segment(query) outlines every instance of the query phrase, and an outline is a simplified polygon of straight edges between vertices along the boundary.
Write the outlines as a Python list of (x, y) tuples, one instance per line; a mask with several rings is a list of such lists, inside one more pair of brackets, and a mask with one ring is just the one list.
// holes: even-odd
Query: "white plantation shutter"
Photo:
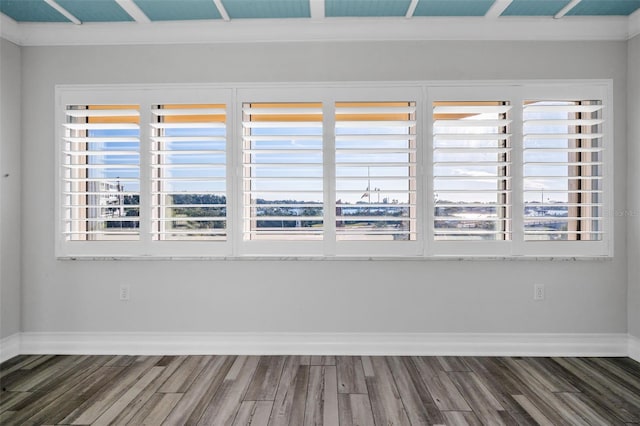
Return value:
[(152, 239), (157, 240), (225, 240), (227, 235), (226, 226), (226, 106), (215, 104), (165, 104), (152, 107), (151, 163), (152, 173)]
[(426, 82), (377, 84), (274, 84), (266, 86), (172, 85), (56, 86), (56, 255), (62, 258), (174, 257), (213, 258), (264, 256), (393, 258), (434, 257), (587, 257), (612, 255), (613, 229), (612, 133), (611, 81), (568, 81), (554, 82), (465, 83), (444, 85)]
[(244, 240), (319, 240), (323, 238), (324, 227), (323, 208), (324, 197), (323, 193), (322, 106), (318, 103), (286, 103), (243, 103), (243, 121), (242, 177)]
[(140, 144), (139, 107), (135, 105), (65, 105), (62, 140), (63, 144), (62, 184), (63, 232), (65, 241), (112, 241), (135, 240), (139, 238), (140, 158)]
[(433, 172), (434, 214), (433, 231), (435, 240), (511, 240), (511, 136), (509, 131), (511, 106), (505, 101), (436, 101), (433, 105)]
[(523, 106), (524, 122), (524, 168), (524, 241), (600, 241), (603, 237), (603, 133), (602, 102), (598, 100), (580, 101), (559, 100), (525, 101)]
[(405, 241), (417, 239), (416, 207), (417, 194), (416, 183), (417, 140), (415, 115), (416, 111), (416, 102), (338, 102), (335, 107), (336, 227), (336, 240), (341, 241)]

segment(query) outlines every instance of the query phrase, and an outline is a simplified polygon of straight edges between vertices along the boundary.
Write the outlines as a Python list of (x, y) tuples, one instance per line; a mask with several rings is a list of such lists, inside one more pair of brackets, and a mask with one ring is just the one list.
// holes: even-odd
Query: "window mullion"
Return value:
[(228, 163), (227, 172), (227, 190), (229, 195), (227, 199), (228, 237), (231, 241), (231, 255), (236, 256), (241, 255), (240, 251), (243, 235), (243, 223), (242, 219), (243, 203), (242, 176), (242, 103), (237, 101), (237, 89), (233, 89), (228, 108), (229, 114), (227, 114), (227, 159)]
[(428, 88), (423, 88), (423, 97), (424, 100), (422, 114), (424, 126), (421, 137), (423, 153), (421, 157), (423, 161), (419, 166), (419, 173), (418, 177), (424, 184), (424, 194), (422, 204), (418, 198), (418, 206), (422, 209), (423, 215), (422, 221), (424, 240), (424, 254), (431, 257), (434, 253), (434, 199), (433, 168), (431, 167), (433, 160), (433, 149), (434, 145), (433, 128), (434, 119), (432, 111), (433, 100), (430, 95)]
[(140, 166), (140, 241), (142, 254), (152, 254), (151, 235), (152, 217), (151, 188), (151, 152), (152, 146), (150, 134), (150, 116), (151, 104), (147, 101), (141, 101), (140, 104)]
[(335, 186), (336, 172), (335, 161), (336, 157), (335, 152), (335, 102), (326, 100), (323, 103), (323, 173), (324, 179), (323, 183), (324, 199), (324, 218), (323, 222), (324, 226), (324, 247), (323, 254), (329, 256), (334, 256), (336, 253), (336, 199)]
[(512, 255), (522, 255), (524, 247), (524, 192), (523, 169), (524, 159), (523, 150), (524, 146), (523, 133), (523, 99), (519, 89), (511, 98), (512, 105), (511, 116), (512, 117), (511, 128), (512, 137), (511, 142), (511, 163), (512, 185), (511, 191), (512, 241)]

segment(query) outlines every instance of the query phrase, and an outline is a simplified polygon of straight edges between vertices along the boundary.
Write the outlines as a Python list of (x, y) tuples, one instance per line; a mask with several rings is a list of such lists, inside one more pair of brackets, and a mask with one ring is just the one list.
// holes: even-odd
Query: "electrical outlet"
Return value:
[(545, 296), (545, 288), (544, 284), (534, 284), (534, 300), (538, 301), (543, 300), (544, 300)]
[(127, 284), (121, 284), (120, 286), (120, 290), (119, 294), (121, 302), (122, 301), (128, 301), (130, 297), (130, 286)]

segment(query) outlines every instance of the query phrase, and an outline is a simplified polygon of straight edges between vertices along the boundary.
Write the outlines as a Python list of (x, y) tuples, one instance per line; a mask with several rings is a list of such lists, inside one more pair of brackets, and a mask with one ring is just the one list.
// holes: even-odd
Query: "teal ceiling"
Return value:
[[(124, 9), (131, 10), (126, 4), (139, 9), (152, 21), (178, 21), (202, 19), (215, 20), (224, 19), (251, 19), (310, 18), (313, 10), (324, 10), (324, 18), (343, 17), (405, 17), (412, 9), (412, 0), (136, 0), (0, 0), (0, 12), (18, 22), (71, 22), (68, 18), (53, 6), (57, 5), (82, 22), (119, 22), (136, 20)], [(415, 5), (412, 16), (417, 17), (446, 16), (454, 17), (473, 16), (484, 16), (496, 0), (419, 0)], [(582, 0), (567, 12), (565, 16), (627, 16), (640, 8), (640, 0)], [(571, 0), (513, 0), (502, 12), (502, 17), (527, 16), (551, 17), (568, 5)]]
[(133, 18), (128, 14), (113, 0), (56, 0), (57, 3), (81, 21), (84, 22), (112, 22), (133, 21)]
[(19, 22), (70, 22), (67, 18), (50, 6), (41, 0), (0, 0), (0, 12)]
[(391, 16), (389, 17), (405, 16), (412, 0), (371, 0), (361, 1), (325, 0), (325, 15), (328, 17), (378, 17)]
[(151, 21), (191, 20), (214, 19), (220, 19), (221, 16), (217, 8), (212, 0), (184, 0), (178, 1), (156, 0), (133, 0), (135, 3)]
[(504, 16), (553, 16), (562, 10), (566, 5), (570, 3), (570, 0), (514, 0), (501, 15)]
[(628, 15), (632, 13), (640, 7), (640, 0), (611, 0), (607, 1), (601, 0), (583, 0), (566, 14), (570, 16), (574, 15), (577, 16), (582, 15), (591, 16), (614, 15)]
[(231, 19), (260, 18), (272, 19), (279, 18), (310, 18), (310, 9), (309, 0), (221, 0), (224, 6)]
[(414, 16), (454, 16), (458, 17), (463, 16), (484, 16), (494, 2), (493, 0), (420, 0), (415, 10)]

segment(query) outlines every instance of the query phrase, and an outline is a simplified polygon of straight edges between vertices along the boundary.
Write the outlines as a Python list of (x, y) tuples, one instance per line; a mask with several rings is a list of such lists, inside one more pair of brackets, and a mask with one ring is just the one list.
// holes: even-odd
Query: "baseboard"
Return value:
[(20, 354), (116, 354), (139, 355), (188, 355), (217, 354), (270, 355), (296, 354), (301, 355), (426, 355), (495, 356), (627, 356), (629, 348), (627, 334), (558, 334), (430, 333), (23, 333), (20, 340)]
[(0, 363), (1, 363), (14, 357), (21, 354), (21, 333), (16, 333), (0, 340)]
[(638, 338), (634, 336), (629, 335), (628, 342), (628, 356), (638, 362), (640, 362), (640, 338)]

